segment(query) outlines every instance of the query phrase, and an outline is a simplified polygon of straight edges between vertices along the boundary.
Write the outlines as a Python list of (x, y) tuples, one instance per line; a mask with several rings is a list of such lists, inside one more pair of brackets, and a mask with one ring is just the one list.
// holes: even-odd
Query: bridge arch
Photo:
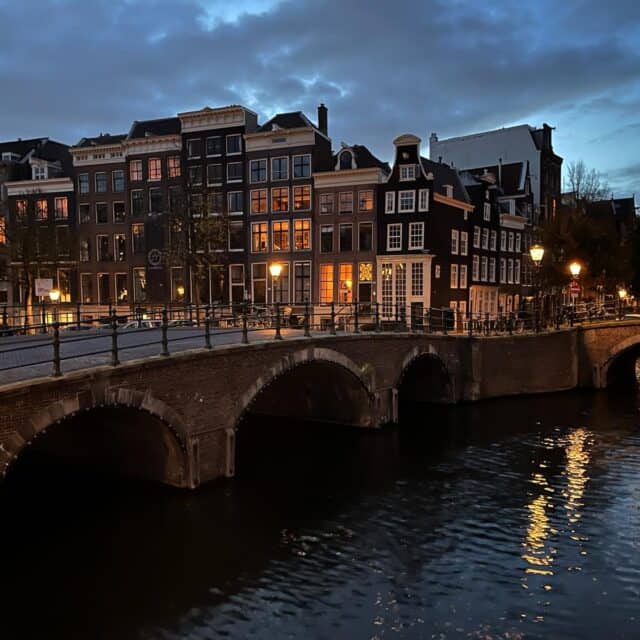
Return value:
[(432, 346), (426, 347), (415, 346), (404, 357), (395, 386), (398, 406), (394, 412), (398, 416), (400, 404), (408, 402), (429, 402), (443, 404), (455, 403), (455, 386), (447, 365)]
[(168, 405), (151, 394), (126, 387), (79, 393), (73, 397), (56, 401), (37, 412), (5, 448), (5, 461), (0, 473), (3, 479), (29, 447), (35, 448), (48, 437), (65, 427), (77, 428), (76, 435), (87, 429), (106, 424), (107, 420), (116, 420), (123, 438), (131, 437), (131, 443), (149, 457), (140, 460), (138, 469), (123, 469), (126, 474), (181, 487), (193, 486), (191, 465), (188, 453), (188, 440), (186, 427), (179, 415)]
[(594, 386), (597, 388), (604, 388), (613, 384), (625, 383), (628, 384), (636, 382), (635, 373), (635, 362), (640, 356), (640, 335), (634, 335), (616, 344), (608, 350), (605, 357), (602, 362), (595, 366), (594, 371)]
[[(350, 379), (353, 384), (351, 391), (358, 388), (359, 394), (358, 399), (351, 393), (351, 398), (358, 406), (344, 407), (352, 409), (345, 422), (359, 426), (377, 426), (374, 385), (370, 374), (365, 373), (357, 364), (347, 356), (333, 349), (321, 348), (306, 348), (298, 351), (275, 362), (268, 371), (259, 377), (243, 395), (238, 404), (233, 425), (235, 430), (246, 415), (253, 409), (264, 394), (286, 376), (302, 371), (306, 367), (316, 365), (337, 376)], [(327, 419), (327, 414), (319, 416), (321, 420), (340, 422), (339, 416), (334, 420)]]

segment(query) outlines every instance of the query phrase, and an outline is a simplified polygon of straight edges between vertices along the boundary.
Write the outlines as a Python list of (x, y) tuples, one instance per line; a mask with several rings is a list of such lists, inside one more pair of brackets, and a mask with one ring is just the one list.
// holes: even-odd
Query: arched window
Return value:
[(341, 170), (350, 169), (352, 168), (352, 155), (350, 151), (344, 151), (340, 153), (339, 163), (339, 167)]

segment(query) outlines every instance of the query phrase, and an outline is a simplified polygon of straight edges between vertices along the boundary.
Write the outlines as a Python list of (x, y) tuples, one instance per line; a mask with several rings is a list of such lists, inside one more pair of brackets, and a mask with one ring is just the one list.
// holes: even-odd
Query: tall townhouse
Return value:
[(332, 165), (329, 170), (314, 172), (315, 205), (312, 223), (313, 235), (313, 262), (316, 266), (313, 281), (313, 301), (321, 303), (375, 303), (375, 265), (377, 249), (377, 228), (376, 219), (378, 188), (390, 173), (389, 165), (375, 157), (365, 146), (359, 145), (348, 146), (343, 143), (341, 149), (332, 157)]
[(127, 179), (127, 200), (129, 205), (131, 238), (131, 289), (128, 302), (136, 306), (148, 304), (164, 304), (171, 300), (171, 272), (166, 263), (163, 251), (167, 245), (168, 235), (167, 214), (170, 198), (180, 197), (183, 189), (182, 172), (182, 140), (180, 130), (180, 120), (177, 116), (155, 120), (135, 121), (123, 142)]
[(37, 297), (33, 288), (34, 278), (52, 279), (54, 287), (61, 291), (60, 303), (74, 302), (76, 294), (75, 281), (76, 260), (74, 248), (75, 237), (71, 230), (75, 227), (73, 169), (68, 146), (48, 139), (29, 140), (26, 145), (19, 141), (15, 144), (3, 145), (3, 156), (6, 162), (14, 164), (9, 175), (10, 179), (4, 182), (5, 208), (8, 214), (5, 232), (13, 242), (10, 269), (13, 304), (25, 304), (30, 289), (32, 303), (48, 302), (46, 296)]
[(469, 254), (468, 219), (474, 209), (456, 171), (446, 165), (420, 157), (420, 138), (409, 133), (394, 139), (395, 157), (391, 173), (379, 189), (378, 214), (377, 299), (381, 304), (381, 318), (390, 319), (402, 314), (416, 320), (423, 317), (425, 310), (431, 307), (446, 308), (456, 306), (464, 310), (468, 296), (468, 266)]
[[(312, 229), (313, 203), (313, 175), (332, 166), (331, 142), (327, 130), (327, 110), (322, 104), (318, 109), (318, 125), (313, 124), (302, 112), (281, 113), (275, 116), (259, 128), (257, 132), (245, 134), (249, 186), (250, 251), (249, 255), (250, 275), (250, 296), (254, 303), (276, 302), (300, 304), (312, 298), (313, 248)], [(282, 270), (277, 278), (271, 278), (270, 266), (276, 262)]]
[(75, 171), (77, 236), (78, 240), (79, 299), (83, 304), (87, 315), (100, 315), (107, 311), (106, 305), (128, 307), (132, 288), (131, 257), (133, 250), (126, 184), (126, 163), (123, 144), (127, 134), (101, 134), (97, 137), (83, 138), (70, 150)]
[(208, 215), (224, 216), (228, 227), (227, 246), (221, 250), (219, 259), (212, 264), (200, 265), (196, 273), (187, 273), (188, 266), (179, 266), (171, 268), (172, 300), (181, 301), (187, 296), (193, 303), (206, 304), (217, 302), (239, 302), (247, 297), (249, 288), (249, 275), (248, 255), (249, 251), (247, 174), (244, 135), (257, 131), (257, 114), (243, 106), (231, 105), (219, 108), (206, 107), (201, 110), (178, 114), (181, 123), (182, 155), (185, 179), (195, 211), (206, 207)]

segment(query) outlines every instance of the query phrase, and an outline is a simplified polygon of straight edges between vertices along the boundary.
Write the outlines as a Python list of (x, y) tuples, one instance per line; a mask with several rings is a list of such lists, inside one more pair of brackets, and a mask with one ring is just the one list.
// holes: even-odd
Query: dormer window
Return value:
[(453, 198), (453, 186), (451, 185), (444, 185), (445, 193), (446, 197)]
[(400, 181), (410, 181), (415, 180), (415, 165), (411, 164), (407, 165), (400, 165)]
[(43, 180), (47, 179), (47, 167), (45, 166), (34, 166), (33, 169), (33, 179), (36, 180)]
[(339, 170), (350, 170), (352, 167), (352, 155), (350, 151), (342, 151), (339, 158)]

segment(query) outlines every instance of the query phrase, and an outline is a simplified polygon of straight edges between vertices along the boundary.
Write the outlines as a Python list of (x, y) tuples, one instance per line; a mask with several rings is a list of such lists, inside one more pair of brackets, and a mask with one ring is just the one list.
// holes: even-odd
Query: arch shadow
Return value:
[(594, 387), (605, 388), (611, 386), (633, 386), (637, 385), (637, 380), (635, 366), (637, 361), (640, 356), (640, 335), (633, 336), (619, 343), (608, 352), (606, 360), (596, 369), (596, 380), (594, 380)]

